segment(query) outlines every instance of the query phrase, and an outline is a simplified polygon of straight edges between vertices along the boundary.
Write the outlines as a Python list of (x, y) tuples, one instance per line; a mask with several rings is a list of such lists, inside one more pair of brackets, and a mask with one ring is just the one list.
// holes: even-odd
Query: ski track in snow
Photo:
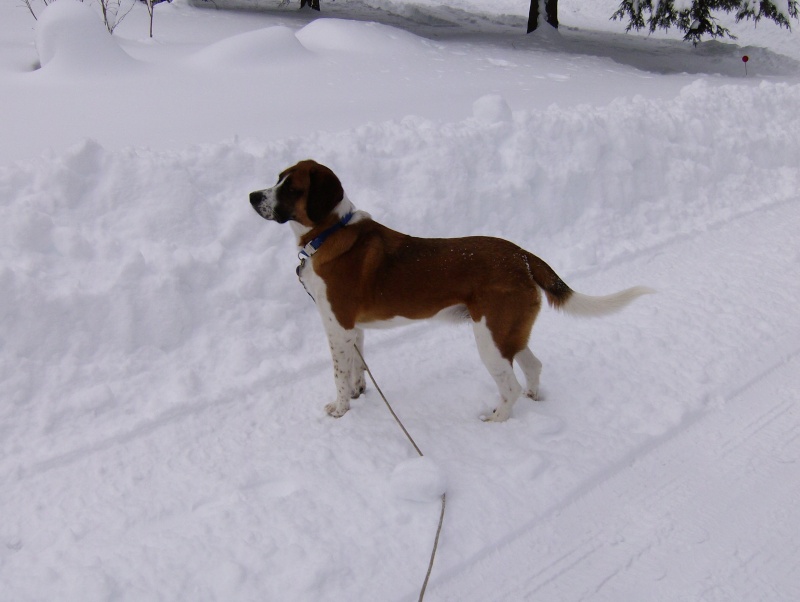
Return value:
[[(766, 346), (751, 350), (755, 359), (736, 378), (708, 393), (709, 404), (688, 414), (666, 432), (635, 448), (509, 536), (432, 582), (430, 600), (481, 600), (474, 592), (484, 592), (496, 600), (568, 600), (677, 599), (727, 600), (734, 599), (789, 600), (800, 594), (796, 573), (800, 560), (794, 535), (800, 513), (793, 501), (800, 493), (796, 472), (800, 454), (800, 369), (800, 330), (795, 323)], [(626, 268), (645, 262), (658, 271), (658, 263), (676, 262), (694, 257), (709, 244), (727, 249), (732, 241), (746, 235), (766, 239), (782, 229), (791, 231), (800, 216), (797, 203), (777, 204), (763, 211), (716, 226), (713, 233), (678, 239), (667, 245), (661, 259), (634, 259)], [(696, 273), (682, 280), (687, 289), (700, 287), (711, 269), (722, 272), (720, 282), (736, 275), (748, 280), (752, 273), (737, 274), (738, 262), (696, 261)], [(791, 260), (783, 279), (773, 285), (793, 284), (800, 270)], [(711, 556), (716, 570), (711, 574), (698, 573), (697, 560)], [(735, 293), (735, 289), (725, 289), (717, 294)]]
[[(493, 574), (504, 576), (493, 582), (492, 600), (667, 600), (682, 599), (720, 600), (743, 599), (776, 600), (798, 599), (800, 589), (796, 576), (800, 563), (800, 550), (793, 527), (800, 523), (800, 510), (796, 504), (800, 491), (796, 470), (800, 455), (800, 414), (796, 392), (800, 389), (800, 349), (780, 360), (725, 401), (724, 408), (698, 414), (576, 498), (546, 514), (502, 544), (432, 585), (432, 600), (469, 600)], [(708, 575), (696, 570), (700, 558), (713, 558), (714, 571)], [(509, 558), (516, 559), (528, 572), (507, 572)], [(777, 389), (768, 378), (780, 377), (783, 385)]]

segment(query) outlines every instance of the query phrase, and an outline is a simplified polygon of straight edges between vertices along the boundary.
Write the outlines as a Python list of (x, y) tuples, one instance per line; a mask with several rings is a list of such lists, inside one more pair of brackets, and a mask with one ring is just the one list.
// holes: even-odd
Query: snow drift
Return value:
[(36, 47), (42, 67), (71, 75), (102, 72), (105, 76), (124, 74), (135, 65), (133, 59), (122, 50), (93, 12), (88, 6), (76, 0), (60, 0), (49, 5), (41, 14), (37, 23), (36, 36)]

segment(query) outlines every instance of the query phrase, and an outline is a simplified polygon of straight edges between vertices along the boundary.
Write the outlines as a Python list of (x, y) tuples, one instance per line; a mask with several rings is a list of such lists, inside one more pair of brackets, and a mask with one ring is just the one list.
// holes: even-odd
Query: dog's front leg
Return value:
[[(365, 366), (358, 353), (354, 353), (352, 357), (350, 380), (351, 387), (350, 392), (351, 399), (355, 399), (365, 392), (366, 388), (365, 373)], [(356, 327), (356, 345), (359, 351), (363, 356), (364, 352), (364, 334), (362, 329)]]
[(326, 405), (325, 409), (328, 414), (337, 418), (342, 416), (350, 409), (350, 400), (354, 395), (353, 384), (354, 369), (361, 364), (354, 347), (358, 340), (358, 329), (347, 330), (337, 325), (329, 324), (327, 334), (332, 357), (337, 396), (335, 402)]

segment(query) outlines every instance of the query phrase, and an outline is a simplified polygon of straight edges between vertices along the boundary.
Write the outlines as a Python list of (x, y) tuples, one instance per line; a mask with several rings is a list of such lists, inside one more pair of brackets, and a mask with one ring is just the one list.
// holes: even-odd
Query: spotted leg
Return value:
[[(354, 352), (353, 357), (353, 362), (350, 369), (350, 395), (352, 399), (358, 398), (366, 390), (365, 369), (364, 364), (358, 354)], [(364, 333), (362, 329), (356, 327), (356, 345), (363, 356), (364, 352)]]
[(350, 400), (354, 395), (354, 367), (360, 363), (354, 347), (359, 337), (356, 329), (347, 330), (337, 325), (329, 324), (327, 330), (328, 339), (332, 357), (337, 396), (334, 402), (326, 405), (325, 409), (328, 414), (337, 418), (342, 416), (350, 409)]

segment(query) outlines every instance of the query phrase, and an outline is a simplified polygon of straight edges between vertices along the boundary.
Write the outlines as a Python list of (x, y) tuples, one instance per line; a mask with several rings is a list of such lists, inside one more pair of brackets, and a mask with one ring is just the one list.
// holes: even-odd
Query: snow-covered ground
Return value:
[(617, 1), (561, 0), (561, 31), (524, 36), (526, 2), (323, 0), (322, 15), (277, 4), (259, 13), (198, 8), (182, 0), (156, 6), (155, 39), (147, 39), (147, 10), (139, 4), (109, 38), (95, 13), (71, 0), (60, 0), (35, 22), (21, 2), (0, 5), (0, 479), (0, 600), (293, 600), (416, 600), (439, 516), (439, 501), (415, 501), (414, 452), (371, 387), (344, 418), (333, 420), (322, 409), (334, 393), (327, 347), (316, 310), (296, 280), (291, 230), (261, 220), (250, 208), (246, 194), (273, 183), (279, 169), (309, 156), (335, 169), (354, 203), (391, 227), (422, 236), (490, 234), (509, 238), (544, 258), (578, 291), (601, 294), (639, 283), (659, 289), (618, 315), (593, 322), (542, 312), (531, 345), (544, 364), (541, 403), (520, 401), (506, 424), (484, 424), (477, 418), (495, 403), (495, 385), (479, 361), (470, 329), (430, 323), (367, 334), (367, 357), (381, 387), (447, 486), (448, 506), (427, 600), (800, 600), (800, 313), (800, 38), (769, 23), (735, 25), (740, 40), (689, 45), (672, 36), (624, 35), (624, 24), (607, 21)]

